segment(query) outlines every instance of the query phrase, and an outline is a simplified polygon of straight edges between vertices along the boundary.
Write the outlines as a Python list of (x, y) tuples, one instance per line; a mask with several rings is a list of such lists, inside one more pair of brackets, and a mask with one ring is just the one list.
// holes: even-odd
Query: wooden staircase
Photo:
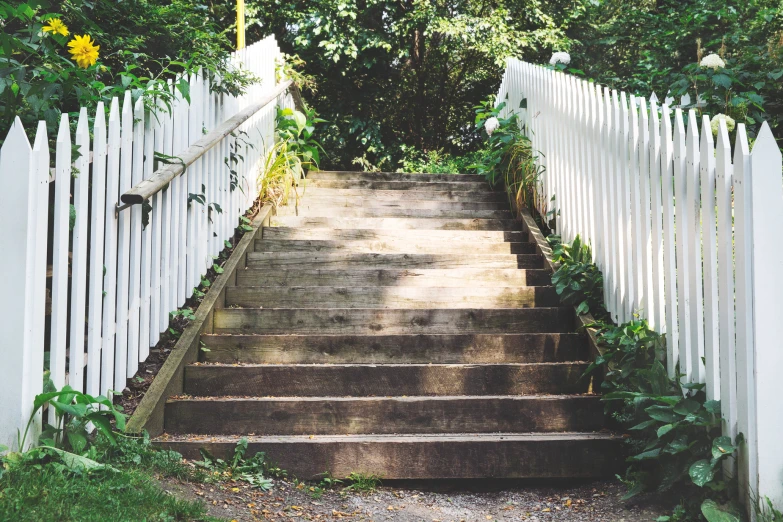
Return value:
[(492, 191), (482, 178), (468, 175), (320, 172), (311, 175), (300, 207), (283, 210), (264, 231), (226, 295), (226, 308), (214, 310), (214, 335), (203, 335), (202, 362), (185, 367), (185, 396), (170, 399), (165, 406), (165, 434), (160, 443), (195, 458), (201, 446), (216, 454), (227, 454), (242, 436), (250, 438), (250, 451), (264, 451), (280, 466), (299, 478), (312, 478), (327, 471), (340, 478), (354, 472), (377, 474), (387, 479), (504, 478), (581, 478), (605, 476), (616, 471), (621, 454), (618, 437), (601, 431), (605, 419), (598, 396), (587, 394), (588, 380), (582, 378), (588, 356), (586, 340), (574, 332), (574, 310), (560, 306), (541, 256), (508, 210), (504, 195)]

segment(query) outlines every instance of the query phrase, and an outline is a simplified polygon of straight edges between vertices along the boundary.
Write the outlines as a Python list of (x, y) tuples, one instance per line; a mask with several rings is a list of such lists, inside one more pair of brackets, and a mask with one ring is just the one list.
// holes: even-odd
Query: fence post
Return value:
[(763, 502), (766, 496), (777, 506), (783, 505), (783, 447), (780, 443), (783, 426), (783, 408), (780, 404), (780, 397), (783, 392), (779, 373), (783, 367), (783, 350), (780, 345), (783, 334), (783, 323), (780, 316), (780, 301), (783, 294), (783, 247), (778, 239), (783, 220), (783, 185), (781, 175), (781, 153), (766, 121), (758, 135), (751, 154), (751, 203), (752, 221), (753, 326), (755, 357), (755, 378), (750, 381), (755, 384), (758, 470), (758, 499)]
[[(23, 431), (29, 411), (24, 409), (29, 402), (25, 396), (26, 381), (31, 378), (41, 378), (26, 363), (30, 358), (32, 348), (30, 326), (28, 322), (28, 309), (32, 304), (33, 285), (28, 277), (35, 266), (35, 259), (31, 257), (32, 251), (30, 228), (35, 226), (31, 219), (31, 199), (35, 193), (33, 185), (35, 181), (32, 158), (32, 150), (18, 116), (14, 122), (0, 151), (0, 181), (4, 187), (0, 194), (0, 221), (3, 225), (3, 232), (0, 236), (0, 249), (3, 253), (0, 280), (7, 298), (0, 300), (0, 315), (3, 319), (3, 340), (0, 344), (0, 392), (4, 405), (0, 410), (0, 444), (12, 448), (16, 448), (17, 430)], [(19, 270), (24, 271), (20, 277)]]

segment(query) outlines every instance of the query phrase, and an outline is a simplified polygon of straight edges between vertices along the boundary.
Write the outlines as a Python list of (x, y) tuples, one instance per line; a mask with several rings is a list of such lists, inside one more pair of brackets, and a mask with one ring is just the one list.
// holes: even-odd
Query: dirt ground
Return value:
[(236, 522), (289, 519), (315, 520), (418, 521), (437, 522), (524, 521), (538, 522), (561, 521), (590, 522), (596, 521), (619, 522), (652, 521), (669, 511), (660, 499), (648, 499), (631, 504), (621, 501), (622, 485), (615, 481), (586, 482), (578, 484), (540, 486), (521, 484), (486, 484), (479, 482), (457, 485), (438, 485), (437, 490), (415, 489), (412, 484), (387, 484), (370, 493), (358, 493), (339, 488), (327, 491), (319, 498), (313, 498), (312, 485), (284, 480), (275, 480), (273, 488), (266, 493), (242, 483), (210, 484), (191, 484), (168, 480), (160, 484), (176, 496), (204, 501), (209, 508), (210, 515)]

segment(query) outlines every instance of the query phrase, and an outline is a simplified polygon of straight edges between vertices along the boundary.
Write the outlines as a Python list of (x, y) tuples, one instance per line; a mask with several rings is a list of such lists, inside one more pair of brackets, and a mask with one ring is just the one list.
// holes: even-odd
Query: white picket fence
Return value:
[[(120, 196), (165, 165), (155, 159), (155, 153), (176, 156), (237, 113), (276, 91), (275, 64), (281, 53), (272, 36), (233, 54), (231, 63), (248, 70), (260, 79), (240, 97), (211, 93), (209, 82), (200, 73), (189, 76), (190, 104), (178, 92), (170, 110), (146, 111), (141, 100), (133, 102), (130, 91), (111, 101), (107, 119), (103, 104), (97, 105), (91, 130), (86, 108), (81, 110), (73, 139), (67, 114), (62, 116), (54, 152), (50, 152), (45, 124), (40, 122), (32, 148), (18, 118), (0, 150), (0, 282), (3, 297), (0, 301), (0, 444), (15, 448), (18, 430), (24, 431), (35, 397), (42, 389), (45, 355), (48, 348), (51, 379), (58, 389), (66, 384), (92, 395), (122, 390), (169, 325), (169, 313), (184, 304), (235, 230), (238, 220), (258, 195), (256, 179), (262, 158), (274, 141), (276, 103), (268, 104), (217, 143), (151, 199), (148, 225), (143, 226), (141, 204), (119, 210)], [(280, 95), (277, 103), (292, 106), (290, 95)], [(203, 194), (204, 203), (189, 200), (190, 194)], [(73, 161), (72, 144), (79, 146), (80, 156)], [(76, 217), (70, 231), (71, 205)]]
[(720, 399), (725, 435), (743, 434), (747, 441), (739, 459), (738, 474), (745, 498), (768, 497), (783, 506), (783, 408), (779, 403), (783, 392), (783, 251), (778, 235), (783, 231), (783, 182), (780, 151), (767, 124), (763, 125), (751, 152), (744, 125), (738, 123), (733, 154), (726, 124), (722, 122), (715, 140), (707, 115), (700, 123), (695, 113), (658, 105), (654, 94), (649, 101), (537, 65), (509, 59), (497, 102), (507, 101), (503, 116), (518, 113), (544, 171), (539, 189), (538, 206), (540, 213), (555, 212), (558, 232), (567, 243), (578, 234), (592, 244), (594, 260), (604, 274), (606, 308), (618, 323), (630, 320), (636, 312), (666, 337), (668, 370), (672, 377), (678, 364), (685, 381), (705, 383), (709, 399)]

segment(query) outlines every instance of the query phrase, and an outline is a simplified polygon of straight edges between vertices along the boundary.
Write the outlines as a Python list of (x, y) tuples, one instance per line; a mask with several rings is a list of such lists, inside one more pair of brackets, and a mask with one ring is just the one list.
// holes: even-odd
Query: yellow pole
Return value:
[(237, 49), (241, 49), (245, 47), (245, 7), (244, 0), (237, 0)]

